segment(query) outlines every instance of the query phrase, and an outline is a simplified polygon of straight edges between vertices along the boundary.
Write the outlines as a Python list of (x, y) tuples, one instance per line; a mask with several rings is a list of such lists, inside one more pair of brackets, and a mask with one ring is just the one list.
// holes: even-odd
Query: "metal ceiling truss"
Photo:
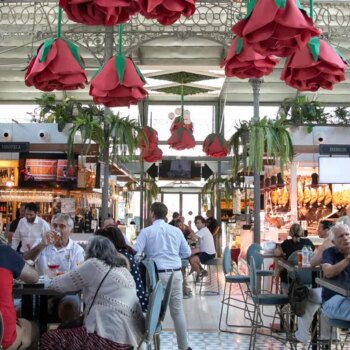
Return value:
[[(224, 0), (218, 1), (208, 0), (197, 2), (195, 15), (188, 19), (183, 17), (172, 26), (161, 26), (154, 21), (148, 20), (142, 16), (133, 17), (124, 27), (123, 42), (125, 52), (132, 55), (134, 50), (138, 49), (141, 45), (158, 38), (174, 38), (184, 40), (191, 38), (200, 38), (212, 40), (225, 46), (229, 45), (232, 39), (231, 26), (244, 16), (246, 9), (245, 2), (234, 2), (230, 0)], [(14, 1), (9, 0), (0, 2), (0, 47), (8, 39), (18, 39), (18, 46), (38, 46), (34, 44), (52, 36), (55, 32), (57, 17), (57, 1)], [(337, 45), (341, 46), (344, 40), (348, 42), (350, 37), (350, 1), (326, 1), (318, 0), (315, 6), (314, 13), (315, 22), (323, 31), (323, 36)], [(65, 37), (88, 49), (95, 58), (101, 63), (103, 59), (104, 49), (104, 27), (84, 26), (71, 22), (64, 16), (62, 30)], [(303, 1), (306, 10), (308, 10), (308, 1)], [(117, 36), (115, 36), (115, 45), (117, 45)]]

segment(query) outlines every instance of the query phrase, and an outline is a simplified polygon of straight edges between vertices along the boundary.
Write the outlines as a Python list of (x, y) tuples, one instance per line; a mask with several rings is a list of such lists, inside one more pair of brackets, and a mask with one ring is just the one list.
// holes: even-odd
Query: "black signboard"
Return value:
[(350, 157), (350, 145), (332, 145), (323, 144), (319, 145), (319, 153), (322, 155), (349, 155)]
[(29, 142), (0, 142), (0, 153), (3, 152), (21, 152), (19, 153), (25, 152), (29, 152)]

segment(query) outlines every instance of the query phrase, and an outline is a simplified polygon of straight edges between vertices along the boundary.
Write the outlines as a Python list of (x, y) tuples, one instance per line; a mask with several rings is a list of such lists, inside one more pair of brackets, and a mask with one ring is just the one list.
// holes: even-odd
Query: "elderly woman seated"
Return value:
[(135, 282), (127, 267), (127, 262), (124, 257), (119, 254), (110, 240), (101, 236), (95, 236), (90, 240), (86, 249), (86, 258), (85, 262), (72, 271), (52, 279), (47, 287), (62, 293), (82, 290), (85, 305), (84, 318), (84, 326), (72, 329), (58, 329), (49, 331), (41, 337), (40, 349), (61, 350), (105, 349), (114, 350), (124, 350), (137, 346), (141, 339), (144, 331), (144, 316), (136, 292)]

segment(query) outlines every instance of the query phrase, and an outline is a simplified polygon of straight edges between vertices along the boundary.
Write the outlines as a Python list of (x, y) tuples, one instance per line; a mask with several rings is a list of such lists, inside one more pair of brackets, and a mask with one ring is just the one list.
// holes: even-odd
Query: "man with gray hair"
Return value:
[[(40, 275), (45, 275), (60, 274), (73, 270), (80, 264), (84, 262), (84, 249), (69, 237), (74, 226), (74, 223), (70, 215), (60, 213), (53, 216), (51, 223), (52, 230), (47, 233), (40, 243), (35, 247), (24, 254), (24, 258), (35, 260), (35, 266)], [(52, 304), (53, 304), (52, 313), (56, 313), (57, 308), (58, 315), (63, 322), (68, 322), (79, 315), (80, 299), (77, 295), (68, 295), (60, 299), (54, 298)], [(55, 265), (55, 269), (51, 271), (49, 266), (51, 263)]]
[[(335, 246), (329, 248), (324, 251), (322, 259), (322, 268), (325, 278), (342, 283), (350, 283), (350, 230), (348, 225), (342, 223), (338, 223), (330, 230), (330, 238)], [(323, 310), (328, 318), (350, 321), (350, 298), (340, 295), (333, 291), (323, 287), (322, 294)]]

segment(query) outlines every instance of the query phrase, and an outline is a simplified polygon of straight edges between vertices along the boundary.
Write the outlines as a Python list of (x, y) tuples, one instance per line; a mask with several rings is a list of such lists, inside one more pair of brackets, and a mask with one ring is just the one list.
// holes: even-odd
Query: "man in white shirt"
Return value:
[(195, 225), (198, 230), (194, 235), (193, 233), (191, 239), (199, 239), (199, 246), (200, 252), (195, 254), (191, 256), (189, 261), (191, 265), (192, 270), (198, 273), (199, 277), (207, 275), (207, 271), (203, 268), (201, 264), (205, 264), (208, 261), (215, 258), (216, 254), (215, 246), (213, 236), (212, 234), (206, 225), (206, 220), (201, 216), (195, 216)]
[(43, 237), (50, 231), (50, 226), (46, 221), (41, 218), (37, 216), (38, 208), (35, 203), (32, 202), (25, 205), (25, 217), (20, 220), (12, 238), (12, 242), (11, 247), (16, 251), (21, 243), (20, 253), (24, 253), (31, 249), (37, 245), (41, 242)]
[[(35, 265), (40, 275), (45, 275), (55, 273), (64, 273), (75, 269), (80, 264), (84, 262), (84, 249), (70, 238), (71, 231), (73, 230), (74, 224), (73, 219), (67, 214), (56, 214), (52, 219), (52, 230), (48, 234), (44, 236), (41, 242), (32, 249), (24, 254), (25, 259), (35, 260)], [(62, 321), (67, 322), (79, 316), (80, 300), (78, 296), (74, 295), (69, 295), (59, 299), (55, 298), (55, 303), (58, 308), (58, 315)], [(55, 271), (50, 271), (48, 265), (56, 265)]]
[(192, 350), (188, 346), (188, 342), (186, 320), (183, 307), (183, 296), (182, 289), (183, 279), (181, 269), (182, 265), (181, 258), (186, 258), (190, 256), (191, 252), (190, 248), (186, 241), (182, 232), (178, 228), (165, 223), (164, 219), (166, 218), (168, 211), (167, 207), (162, 203), (156, 202), (152, 204), (150, 211), (150, 217), (152, 222), (151, 226), (143, 229), (138, 236), (135, 244), (133, 248), (137, 253), (138, 258), (143, 253), (154, 261), (157, 267), (160, 280), (165, 290), (165, 288), (172, 273), (174, 272), (173, 286), (170, 297), (169, 305), (171, 316), (174, 322), (178, 346), (179, 350)]

